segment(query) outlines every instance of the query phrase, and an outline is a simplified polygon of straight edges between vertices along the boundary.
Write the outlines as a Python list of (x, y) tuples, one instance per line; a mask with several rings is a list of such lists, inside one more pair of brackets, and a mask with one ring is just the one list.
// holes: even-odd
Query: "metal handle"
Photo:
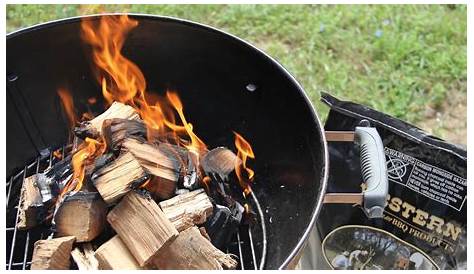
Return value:
[(362, 176), (366, 184), (366, 190), (361, 193), (329, 193), (325, 195), (324, 203), (345, 203), (361, 205), (364, 211), (369, 218), (382, 218), (388, 192), (388, 180), (385, 157), (383, 143), (376, 129), (372, 127), (356, 127), (355, 132), (339, 131), (326, 131), (326, 136), (328, 141), (353, 141), (360, 146), (361, 168)]

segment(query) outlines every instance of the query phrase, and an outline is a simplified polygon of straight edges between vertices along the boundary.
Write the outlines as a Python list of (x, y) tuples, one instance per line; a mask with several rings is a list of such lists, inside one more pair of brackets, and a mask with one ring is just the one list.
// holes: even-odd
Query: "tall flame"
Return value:
[[(255, 159), (255, 156), (251, 146), (248, 141), (245, 140), (241, 135), (234, 131), (235, 139), (235, 145), (237, 149), (237, 156), (242, 160), (242, 164), (236, 164), (235, 171), (241, 186), (244, 190), (244, 194), (246, 195), (250, 194), (251, 190), (249, 183), (253, 180), (254, 175), (254, 171), (247, 166), (247, 158)], [(245, 178), (243, 174), (244, 169), (247, 175)]]
[[(201, 152), (208, 149), (201, 139), (194, 134), (192, 124), (188, 123), (184, 116), (183, 107), (177, 94), (168, 91), (165, 99), (146, 93), (146, 80), (138, 66), (124, 56), (121, 52), (127, 34), (138, 25), (137, 21), (130, 18), (126, 15), (119, 16), (102, 16), (99, 22), (89, 19), (82, 20), (82, 30), (81, 34), (84, 41), (92, 46), (93, 59), (97, 70), (96, 76), (101, 85), (104, 98), (110, 104), (114, 101), (125, 103), (135, 108), (147, 126), (149, 140), (153, 137), (155, 133), (170, 133), (175, 140), (179, 140), (178, 135), (188, 135), (191, 144), (180, 144), (195, 152)], [(183, 125), (176, 125), (174, 116), (173, 108), (178, 114)]]

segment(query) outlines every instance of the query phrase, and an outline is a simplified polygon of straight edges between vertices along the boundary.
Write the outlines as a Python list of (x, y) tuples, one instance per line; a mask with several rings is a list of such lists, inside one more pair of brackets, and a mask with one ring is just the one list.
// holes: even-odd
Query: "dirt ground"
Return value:
[(449, 142), (461, 145), (466, 147), (467, 143), (467, 102), (466, 93), (462, 93), (458, 91), (452, 92), (448, 100), (442, 105), (440, 109), (436, 110), (428, 107), (425, 113), (425, 119), (416, 125), (426, 131)]

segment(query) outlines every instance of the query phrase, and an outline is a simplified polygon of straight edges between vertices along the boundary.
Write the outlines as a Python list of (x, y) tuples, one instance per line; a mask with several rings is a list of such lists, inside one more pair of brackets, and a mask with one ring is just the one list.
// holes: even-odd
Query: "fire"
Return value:
[[(183, 111), (183, 107), (181, 102), (177, 94), (172, 92), (167, 92), (167, 97), (169, 101), (177, 112), (185, 129), (191, 140), (191, 144), (186, 147), (191, 151), (197, 153), (208, 150), (205, 144), (198, 136), (194, 134), (192, 124), (187, 122)], [(173, 129), (177, 125), (172, 124), (165, 120), (167, 126)]]
[[(175, 138), (177, 145), (182, 145), (194, 152), (199, 153), (207, 149), (206, 145), (193, 131), (192, 124), (185, 119), (182, 104), (177, 94), (168, 91), (165, 98), (154, 97), (146, 92), (146, 79), (138, 66), (124, 56), (121, 52), (127, 34), (138, 25), (137, 21), (130, 18), (126, 15), (118, 16), (102, 16), (99, 22), (88, 19), (82, 21), (82, 39), (92, 46), (93, 59), (96, 66), (97, 78), (102, 88), (103, 95), (109, 105), (115, 101), (127, 104), (135, 108), (147, 126), (148, 138), (153, 139), (155, 133), (161, 134), (166, 133)], [(183, 144), (178, 137), (186, 134), (190, 140), (190, 144)], [(178, 113), (182, 125), (176, 125), (173, 109)]]
[[(185, 118), (183, 105), (177, 93), (167, 90), (165, 97), (152, 94), (146, 92), (147, 86), (145, 76), (137, 65), (123, 55), (121, 51), (126, 37), (130, 31), (138, 25), (137, 21), (130, 18), (126, 15), (119, 16), (102, 16), (100, 20), (88, 19), (83, 20), (81, 26), (81, 36), (84, 41), (91, 46), (96, 78), (101, 87), (103, 96), (108, 106), (115, 101), (130, 105), (137, 111), (147, 127), (148, 139), (152, 141), (159, 137), (183, 147), (198, 157), (207, 150), (207, 145), (196, 135), (192, 124)], [(79, 191), (83, 186), (87, 167), (93, 164), (95, 158), (103, 154), (107, 148), (103, 138), (97, 140), (86, 138), (72, 157), (73, 176), (64, 189), (60, 196), (72, 191)], [(251, 146), (242, 136), (235, 132), (235, 145), (238, 151), (237, 156), (242, 160), (242, 164), (235, 167), (235, 171), (241, 186), (244, 190), (244, 195), (251, 193), (250, 183), (254, 176), (254, 171), (247, 166), (247, 158), (255, 159)], [(58, 90), (59, 95), (72, 126), (76, 123), (72, 98), (66, 90)], [(204, 186), (208, 189), (210, 181), (209, 176), (202, 179)], [(152, 180), (148, 180), (139, 187), (145, 188), (154, 183)], [(95, 104), (98, 100), (92, 97), (88, 99), (88, 104)], [(94, 118), (90, 113), (84, 113), (82, 119)]]
[[(251, 190), (249, 183), (253, 180), (254, 175), (254, 171), (247, 166), (247, 158), (255, 159), (255, 156), (251, 146), (248, 141), (247, 141), (238, 133), (234, 132), (235, 138), (235, 145), (237, 149), (237, 155), (242, 161), (242, 163), (235, 166), (235, 171), (241, 186), (244, 190), (244, 195), (250, 194)], [(243, 171), (244, 169), (247, 174), (246, 178), (244, 178)]]
[(68, 118), (71, 129), (75, 126), (77, 120), (76, 119), (76, 115), (75, 115), (73, 98), (68, 90), (61, 88), (60, 87), (57, 92), (62, 104), (62, 106)]
[(97, 140), (89, 138), (86, 138), (84, 142), (80, 145), (77, 151), (73, 154), (71, 162), (73, 169), (73, 176), (64, 188), (61, 195), (63, 195), (71, 191), (76, 192), (82, 188), (84, 180), (86, 166), (93, 164), (94, 160), (105, 152), (106, 147), (105, 140)]

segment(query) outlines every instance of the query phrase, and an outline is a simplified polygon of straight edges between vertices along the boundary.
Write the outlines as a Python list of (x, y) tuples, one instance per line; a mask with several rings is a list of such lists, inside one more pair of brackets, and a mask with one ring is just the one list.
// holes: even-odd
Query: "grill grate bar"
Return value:
[(26, 239), (25, 244), (25, 249), (24, 247), (25, 251), (23, 261), (22, 269), (25, 270), (26, 268), (27, 259), (29, 243), (30, 239), (30, 233), (28, 230)]
[[(261, 259), (259, 267), (259, 269), (263, 270), (265, 265), (266, 256), (267, 250), (267, 238), (265, 220), (262, 208), (254, 192), (252, 191), (251, 190), (251, 195), (256, 205), (258, 213), (261, 219), (260, 222), (262, 233), (262, 250)], [(254, 247), (252, 243), (252, 251), (254, 251)], [(252, 242), (252, 237), (250, 237), (251, 241)]]
[(256, 258), (254, 245), (253, 240), (251, 229), (249, 226), (248, 231), (249, 237), (251, 250), (252, 256), (254, 267), (255, 270), (258, 270), (257, 262)]
[[(21, 199), (19, 199), (18, 203), (17, 212), (16, 210), (15, 226), (13, 231), (12, 244), (11, 248), (10, 253), (9, 263), (8, 270), (11, 270), (13, 259), (14, 252), (16, 240), (17, 232), (17, 226), (19, 215)], [(23, 175), (22, 186), (24, 182), (26, 177), (27, 167), (25, 167), (24, 170)]]
[(237, 239), (239, 254), (240, 263), (242, 271), (243, 270), (245, 270), (245, 268), (243, 260), (242, 247), (240, 237), (240, 233), (237, 233)]
[(13, 176), (12, 176), (9, 183), (8, 189), (8, 193), (6, 199), (6, 207), (8, 208), (10, 197), (12, 187), (13, 183)]
[[(20, 263), (13, 263), (10, 265), (15, 266), (23, 266), (24, 263), (22, 262), (18, 262)], [(32, 262), (30, 261), (31, 262), (26, 262), (26, 265), (31, 265)], [(10, 264), (6, 264), (6, 267), (10, 266), (8, 265)], [(25, 269), (24, 267), (23, 269)]]

